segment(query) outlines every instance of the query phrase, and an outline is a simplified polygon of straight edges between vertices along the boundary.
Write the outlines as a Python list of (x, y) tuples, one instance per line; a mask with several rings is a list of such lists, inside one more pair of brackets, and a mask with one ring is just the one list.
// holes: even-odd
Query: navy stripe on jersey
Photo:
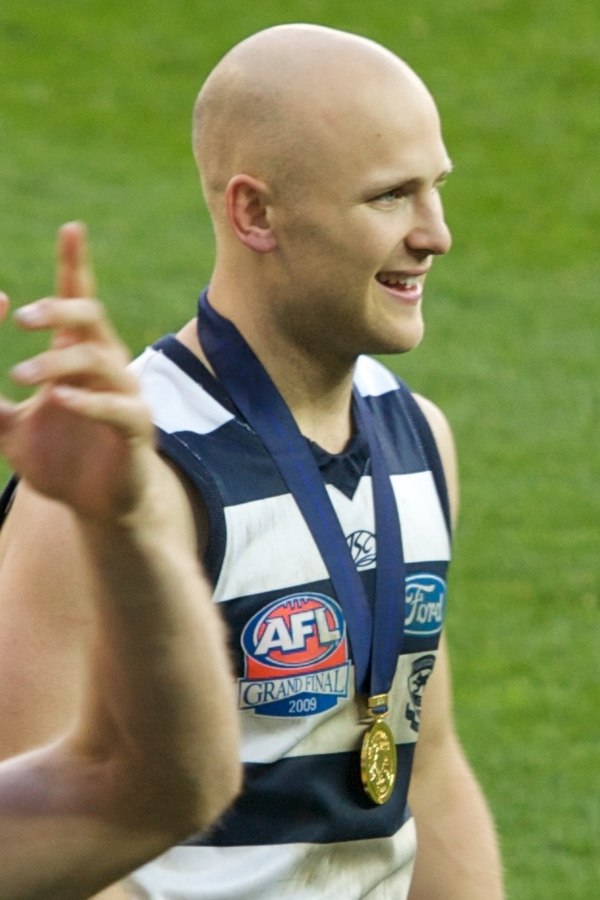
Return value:
[[(398, 776), (392, 797), (384, 805), (376, 806), (368, 799), (361, 782), (357, 753), (321, 754), (315, 757), (300, 757), (284, 759), (268, 765), (247, 764), (245, 768), (245, 791), (208, 836), (194, 836), (184, 844), (223, 846), (272, 844), (296, 842), (327, 843), (388, 836), (395, 834), (408, 817), (405, 801), (415, 745), (402, 745), (397, 748), (398, 758)], [(282, 801), (282, 785), (285, 785), (285, 801)]]

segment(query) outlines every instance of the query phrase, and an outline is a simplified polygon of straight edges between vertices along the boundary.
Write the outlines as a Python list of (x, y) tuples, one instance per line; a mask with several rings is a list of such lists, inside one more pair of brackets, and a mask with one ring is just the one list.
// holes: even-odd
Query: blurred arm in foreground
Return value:
[[(0, 894), (4, 899), (85, 898), (192, 832), (206, 828), (233, 799), (240, 785), (236, 721), (224, 634), (196, 554), (195, 531), (183, 485), (155, 452), (151, 420), (133, 376), (126, 369), (127, 355), (95, 299), (82, 226), (74, 223), (63, 227), (59, 235), (57, 295), (22, 308), (14, 314), (18, 325), (28, 331), (48, 331), (52, 337), (49, 349), (12, 369), (15, 382), (35, 388), (34, 396), (20, 404), (0, 400), (0, 451), (20, 478), (16, 498), (0, 537), (0, 692), (5, 735), (0, 751), (12, 757), (0, 765)], [(41, 671), (48, 660), (46, 636), (58, 621), (64, 633), (68, 679), (78, 684), (87, 670), (75, 720), (58, 710), (30, 704), (23, 714), (19, 697), (35, 688), (38, 672), (22, 663), (23, 620), (37, 644)], [(35, 546), (40, 538), (53, 548), (52, 558), (36, 559)], [(0, 296), (0, 319), (6, 315), (8, 299)], [(57, 681), (67, 683), (64, 670), (56, 668)], [(74, 697), (65, 696), (65, 711)]]

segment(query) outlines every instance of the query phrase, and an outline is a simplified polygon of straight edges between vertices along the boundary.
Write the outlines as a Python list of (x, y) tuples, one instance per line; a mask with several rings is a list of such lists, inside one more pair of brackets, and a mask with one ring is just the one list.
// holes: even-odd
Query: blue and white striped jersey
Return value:
[[(264, 446), (202, 363), (173, 337), (166, 337), (133, 363), (158, 428), (160, 447), (204, 498), (211, 526), (205, 565), (214, 584), (214, 596), (228, 625), (238, 690), (245, 782), (243, 795), (210, 833), (197, 836), (135, 872), (128, 883), (132, 896), (166, 900), (249, 900), (399, 898), (407, 896), (415, 850), (414, 826), (406, 801), (423, 689), (434, 665), (446, 601), (446, 575), (450, 554), (447, 499), (441, 466), (429, 427), (407, 388), (381, 364), (364, 356), (357, 361), (354, 384), (367, 399), (381, 440), (392, 450), (394, 465), (390, 475), (400, 519), (406, 569), (405, 638), (391, 690), (388, 721), (397, 745), (399, 775), (391, 800), (379, 807), (370, 802), (361, 784), (359, 754), (365, 727), (364, 698), (355, 696), (352, 645), (346, 627), (343, 598), (336, 597), (321, 555), (297, 506)], [(334, 456), (314, 448), (328, 492), (369, 599), (373, 601), (377, 550), (368, 447), (357, 433), (345, 453)]]

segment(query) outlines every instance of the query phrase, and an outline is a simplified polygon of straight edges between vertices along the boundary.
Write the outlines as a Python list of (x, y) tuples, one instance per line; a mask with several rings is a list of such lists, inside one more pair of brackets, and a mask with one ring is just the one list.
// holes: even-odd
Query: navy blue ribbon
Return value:
[(227, 394), (266, 447), (297, 504), (317, 545), (346, 618), (354, 659), (357, 692), (371, 696), (387, 693), (390, 688), (403, 642), (405, 613), (405, 570), (399, 517), (384, 451), (378, 437), (367, 400), (354, 387), (353, 408), (357, 423), (369, 445), (376, 528), (376, 546), (375, 603), (372, 611), (362, 582), (316, 461), (284, 400), (263, 366), (234, 324), (211, 308), (205, 291), (198, 305), (198, 335), (203, 350)]

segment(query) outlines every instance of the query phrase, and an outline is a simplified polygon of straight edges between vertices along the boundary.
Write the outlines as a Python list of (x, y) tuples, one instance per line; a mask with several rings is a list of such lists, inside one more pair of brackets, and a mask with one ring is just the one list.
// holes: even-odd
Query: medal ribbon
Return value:
[[(302, 514), (324, 561), (336, 594), (345, 614), (354, 658), (357, 692), (373, 697), (389, 691), (403, 643), (405, 612), (405, 572), (400, 525), (396, 503), (384, 455), (366, 399), (354, 387), (353, 394), (354, 413), (368, 444), (370, 454), (376, 529), (375, 606), (372, 614), (363, 584), (354, 564), (349, 547), (325, 486), (318, 464), (284, 400), (261, 363), (234, 324), (210, 307), (206, 290), (201, 296), (198, 308), (198, 336), (205, 353), (227, 394), (265, 445)], [(380, 715), (388, 711), (383, 697), (382, 705), (372, 710)]]

